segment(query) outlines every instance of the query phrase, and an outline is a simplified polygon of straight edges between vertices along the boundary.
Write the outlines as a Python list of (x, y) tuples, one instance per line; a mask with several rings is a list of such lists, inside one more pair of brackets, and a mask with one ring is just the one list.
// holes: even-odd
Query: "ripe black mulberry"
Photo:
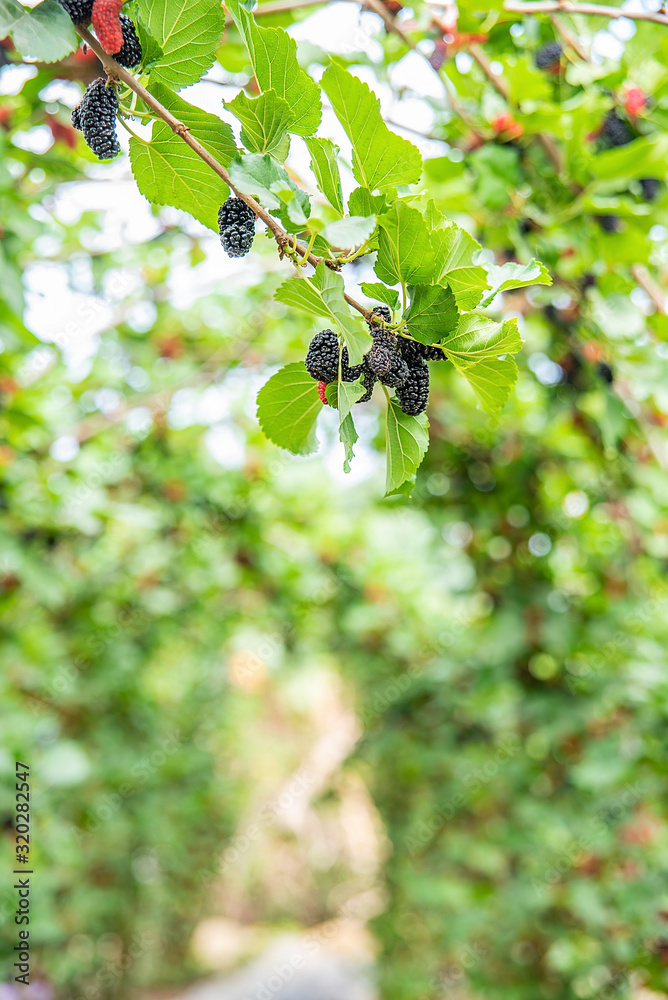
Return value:
[(557, 42), (553, 42), (545, 45), (536, 52), (535, 61), (536, 67), (540, 69), (548, 69), (554, 66), (560, 61), (563, 50), (561, 44)]
[(415, 364), (410, 367), (409, 376), (402, 386), (396, 388), (396, 397), (403, 412), (408, 415), (417, 416), (426, 410), (428, 402), (429, 390), (429, 368), (425, 361), (418, 359)]
[(93, 6), (93, 0), (57, 0), (70, 17), (74, 24), (84, 24), (89, 22), (91, 18)]
[(116, 135), (116, 118), (118, 110), (118, 99), (114, 87), (107, 86), (104, 78), (98, 78), (89, 85), (80, 103), (72, 112), (72, 123), (75, 128), (83, 132), (85, 140), (91, 150), (102, 160), (114, 158), (121, 150)]
[(635, 138), (629, 126), (618, 115), (615, 109), (611, 109), (607, 114), (604, 120), (600, 135), (609, 147), (617, 147), (625, 145), (629, 143)]
[[(392, 323), (392, 314), (390, 308), (386, 305), (381, 305), (375, 307), (371, 310), (372, 314), (378, 317), (387, 323)], [(369, 330), (373, 333), (379, 329), (378, 325), (368, 321)]]
[(331, 329), (326, 329), (317, 333), (311, 340), (305, 360), (306, 369), (312, 378), (328, 384), (337, 380), (338, 376), (339, 354), (338, 340), (336, 335)]
[(141, 62), (142, 54), (142, 48), (136, 33), (134, 24), (130, 18), (121, 13), (120, 18), (121, 28), (123, 36), (123, 44), (120, 50), (112, 56), (121, 66), (130, 69), (135, 67)]
[(233, 258), (245, 256), (251, 249), (255, 232), (256, 214), (240, 198), (230, 197), (219, 209), (218, 217), (220, 240), (222, 246), (228, 256)]
[(402, 356), (409, 366), (409, 367), (419, 359), (436, 361), (445, 359), (446, 355), (439, 347), (432, 345), (426, 345), (419, 342), (402, 337), (398, 337), (398, 344)]
[(609, 233), (618, 233), (621, 228), (621, 222), (618, 216), (613, 214), (603, 214), (596, 217), (599, 224), (604, 232)]
[[(305, 360), (305, 366), (311, 377), (325, 384), (329, 384), (338, 380), (339, 370), (339, 345), (337, 336), (332, 330), (326, 329), (316, 334), (311, 341)], [(341, 353), (341, 381), (346, 382), (353, 382), (361, 378), (365, 391), (364, 395), (355, 402), (364, 402), (371, 398), (376, 379), (375, 375), (368, 368), (365, 362), (353, 366), (349, 364), (348, 348), (344, 347)]]
[(614, 375), (613, 371), (609, 365), (603, 362), (599, 362), (597, 366), (597, 375), (602, 381), (608, 384), (612, 384), (614, 380)]
[(660, 182), (657, 178), (651, 177), (646, 178), (641, 178), (640, 183), (643, 197), (648, 201), (654, 201), (659, 193)]
[(397, 337), (390, 331), (381, 329), (373, 332), (373, 343), (371, 349), (365, 357), (365, 365), (383, 384), (389, 387), (396, 387), (402, 385), (408, 377), (408, 367), (401, 354), (397, 345)]

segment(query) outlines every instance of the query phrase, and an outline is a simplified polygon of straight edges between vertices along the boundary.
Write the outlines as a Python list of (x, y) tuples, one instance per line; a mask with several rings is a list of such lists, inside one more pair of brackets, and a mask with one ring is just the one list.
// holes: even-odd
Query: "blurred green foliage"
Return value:
[[(202, 972), (189, 940), (200, 917), (220, 911), (216, 879), (242, 893), (234, 911), (241, 921), (278, 926), (310, 925), (337, 915), (334, 890), (348, 874), (343, 856), (310, 867), (307, 891), (277, 886), (260, 864), (240, 875), (219, 860), (263, 789), (298, 767), (307, 739), (307, 686), (324, 665), (339, 672), (365, 731), (346, 767), (366, 780), (392, 846), (384, 866), (385, 910), (374, 919), (381, 996), (388, 999), (487, 996), (521, 1000), (629, 996), (639, 982), (665, 993), (666, 685), (668, 513), (665, 487), (668, 355), (662, 300), (667, 256), (665, 165), (668, 31), (640, 22), (618, 60), (582, 61), (570, 47), (556, 77), (534, 69), (535, 50), (555, 36), (550, 20), (498, 17), (464, 1), (457, 30), (489, 34), (482, 49), (510, 91), (511, 113), (523, 132), (509, 140), (492, 123), (509, 108), (479, 64), (448, 55), (444, 64), (467, 120), (433, 97), (433, 134), (448, 141), (426, 164), (425, 190), (501, 260), (543, 259), (555, 277), (555, 287), (505, 296), (504, 310), (520, 315), (526, 344), (517, 390), (498, 421), (483, 415), (457, 375), (433, 365), (430, 447), (413, 499), (378, 500), (378, 456), (364, 453), (370, 476), (343, 481), (331, 414), (323, 413), (323, 458), (294, 459), (265, 442), (254, 418), (254, 392), (274, 366), (302, 359), (312, 331), (305, 318), (271, 301), (283, 273), (268, 242), (259, 265), (206, 285), (207, 247), (186, 217), (163, 212), (151, 241), (109, 240), (110, 209), (66, 218), (56, 198), (91, 160), (81, 146), (70, 149), (66, 105), (40, 97), (53, 77), (85, 79), (88, 63), (42, 68), (3, 104), (0, 175), (2, 298), (0, 547), (3, 871), (13, 864), (13, 761), (29, 761), (33, 778), (34, 975), (53, 984), (58, 996), (126, 997), (129, 989), (187, 981)], [(24, 311), (52, 272), (70, 283), (73, 325), (51, 349), (38, 343)], [(632, 83), (652, 94), (627, 147), (605, 151), (596, 135), (606, 113)], [(385, 83), (407, 47), (388, 33), (381, 62), (358, 51), (348, 59)], [(105, 317), (88, 361), (67, 366), (67, 357), (87, 321), (86, 309)], [(23, 148), (21, 135), (46, 123), (45, 114), (66, 131), (41, 155)], [(247, 70), (233, 28), (218, 58), (228, 75)], [(405, 28), (426, 47), (440, 37), (427, 7)], [(0, 899), (4, 956), (16, 942), (10, 888)], [(565, 22), (589, 53), (601, 23)], [(638, 178), (661, 180), (657, 201), (644, 202)], [(365, 409), (372, 436), (381, 410), (376, 401)], [(619, 232), (605, 232), (598, 215), (618, 216)]]

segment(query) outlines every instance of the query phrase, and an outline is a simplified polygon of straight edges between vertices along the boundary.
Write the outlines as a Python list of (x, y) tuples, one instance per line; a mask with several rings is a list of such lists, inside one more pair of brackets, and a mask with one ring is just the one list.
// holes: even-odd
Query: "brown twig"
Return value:
[(492, 85), (503, 98), (508, 101), (510, 96), (510, 92), (507, 82), (493, 73), (490, 63), (486, 55), (478, 44), (473, 43), (468, 46), (468, 50), (470, 54), (480, 67), (485, 75)]
[(666, 304), (666, 294), (662, 288), (657, 284), (643, 265), (639, 264), (635, 264), (631, 266), (631, 273), (634, 279), (640, 287), (644, 290), (651, 300), (660, 314), (667, 315)]
[(556, 16), (551, 14), (549, 18), (553, 25), (556, 31), (561, 37), (565, 44), (571, 48), (576, 52), (580, 59), (587, 63), (591, 61), (587, 53), (574, 36), (564, 27)]
[[(143, 102), (183, 140), (230, 188), (243, 201), (248, 205), (258, 218), (262, 220), (273, 235), (282, 254), (290, 247), (292, 252), (315, 267), (323, 261), (338, 270), (335, 263), (307, 252), (305, 248), (286, 232), (283, 228), (255, 199), (236, 188), (232, 183), (226, 169), (191, 134), (188, 128), (181, 122), (126, 70), (104, 51), (97, 40), (82, 25), (77, 25), (76, 29), (82, 38), (99, 58), (110, 77), (122, 81), (141, 98)], [(344, 292), (344, 296), (347, 302), (367, 319), (371, 316), (371, 312)]]
[(407, 46), (413, 50), (417, 50), (417, 46), (415, 42), (409, 38), (387, 9), (382, 0), (362, 0), (362, 5), (375, 13), (381, 17), (388, 32), (397, 34)]
[(503, 8), (507, 13), (538, 14), (560, 13), (591, 16), (600, 16), (612, 19), (626, 18), (634, 20), (647, 21), (668, 26), (668, 16), (657, 12), (645, 11), (636, 11), (601, 5), (593, 3), (574, 3), (569, 0), (505, 0)]

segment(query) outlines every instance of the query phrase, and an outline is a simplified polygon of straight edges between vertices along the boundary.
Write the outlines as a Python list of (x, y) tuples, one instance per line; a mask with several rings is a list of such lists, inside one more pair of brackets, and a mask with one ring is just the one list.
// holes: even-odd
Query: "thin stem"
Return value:
[(573, 35), (563, 26), (555, 15), (551, 14), (550, 19), (555, 29), (567, 46), (570, 46), (585, 63), (591, 63), (589, 57), (584, 49)]
[(402, 280), (402, 288), (403, 310), (404, 315), (407, 308), (407, 292), (406, 283)]
[(134, 138), (139, 142), (147, 146), (151, 144), (145, 140), (138, 136), (127, 124), (124, 118), (119, 115), (119, 120), (121, 124), (126, 130)]
[(569, 0), (505, 0), (503, 9), (507, 12), (526, 14), (546, 14), (553, 13), (580, 14), (588, 16), (600, 16), (612, 19), (627, 18), (632, 20), (647, 21), (668, 26), (668, 16), (659, 12), (643, 11), (636, 11), (601, 5), (593, 3), (574, 3)]
[(308, 256), (312, 250), (318, 233), (312, 233), (306, 252), (301, 260), (300, 265), (303, 266), (308, 262)]
[(640, 264), (634, 264), (631, 268), (631, 272), (635, 280), (638, 284), (647, 294), (660, 314), (666, 315), (666, 294), (662, 288), (654, 281), (645, 267)]
[(131, 106), (129, 107), (119, 103), (119, 109), (123, 112), (129, 117), (136, 118), (151, 118), (154, 116), (149, 112), (143, 112), (139, 111)]
[[(86, 43), (97, 55), (110, 77), (121, 81), (131, 88), (154, 113), (173, 130), (225, 183), (265, 224), (274, 237), (282, 254), (289, 241), (288, 233), (255, 199), (237, 189), (231, 181), (227, 171), (190, 132), (188, 128), (173, 115), (141, 84), (123, 67), (104, 51), (97, 40), (83, 26), (79, 25), (75, 28)], [(307, 252), (295, 239), (295, 251), (303, 256), (314, 267), (323, 262), (333, 269), (338, 270), (340, 266), (336, 261), (330, 261)], [(370, 315), (370, 311), (344, 292), (344, 299), (367, 319)]]
[(339, 263), (344, 264), (356, 259), (368, 252), (369, 239), (367, 239), (357, 250), (352, 253), (343, 255), (336, 258)]
[(494, 74), (489, 61), (486, 55), (478, 44), (469, 44), (468, 49), (470, 54), (478, 64), (487, 78), (500, 95), (508, 102), (510, 97), (510, 91), (507, 82)]

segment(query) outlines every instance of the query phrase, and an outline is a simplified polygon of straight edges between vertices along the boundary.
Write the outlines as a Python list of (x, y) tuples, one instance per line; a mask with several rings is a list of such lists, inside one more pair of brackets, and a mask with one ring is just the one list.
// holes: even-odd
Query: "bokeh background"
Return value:
[[(505, 296), (500, 307), (518, 317), (526, 343), (517, 390), (498, 421), (480, 413), (468, 388), (446, 365), (432, 366), (431, 445), (412, 498), (383, 499), (382, 406), (378, 399), (360, 408), (354, 471), (344, 476), (333, 413), (322, 411), (319, 455), (296, 459), (265, 441), (255, 419), (256, 390), (279, 365), (303, 358), (314, 327), (271, 297), (286, 270), (262, 234), (249, 258), (230, 262), (213, 234), (175, 209), (154, 212), (135, 190), (126, 158), (95, 164), (69, 123), (69, 112), (100, 67), (82, 52), (55, 66), (24, 65), (3, 42), (0, 75), (0, 473), (0, 737), (2, 870), (12, 868), (14, 760), (31, 764), (33, 844), (33, 986), (20, 992), (11, 984), (15, 897), (8, 880), (0, 896), (3, 1000), (170, 998), (207, 976), (228, 976), (263, 957), (249, 981), (231, 980), (214, 996), (320, 1000), (315, 986), (299, 994), (285, 963), (322, 970), (332, 998), (519, 1000), (665, 996), (668, 991), (668, 904), (666, 876), (668, 557), (668, 322), (666, 318), (668, 29), (640, 21), (527, 17), (464, 1), (458, 10), (389, 5), (401, 34), (351, 1), (263, 15), (296, 35), (302, 63), (317, 75), (333, 50), (375, 88), (389, 121), (427, 156), (424, 189), (499, 260), (542, 258), (555, 285)], [(213, 69), (186, 99), (223, 115), (221, 101), (249, 82), (245, 53), (230, 26)], [(628, 146), (607, 150), (598, 133), (613, 105), (631, 131)], [(559, 73), (536, 70), (535, 51), (556, 38), (566, 49)], [(297, 138), (288, 165), (308, 188), (307, 160)], [(364, 261), (346, 276), (352, 294), (373, 272)], [(650, 98), (634, 116), (626, 110), (631, 86)], [(648, 203), (639, 179), (658, 178), (658, 195)], [(330, 113), (326, 131), (347, 147)]]

